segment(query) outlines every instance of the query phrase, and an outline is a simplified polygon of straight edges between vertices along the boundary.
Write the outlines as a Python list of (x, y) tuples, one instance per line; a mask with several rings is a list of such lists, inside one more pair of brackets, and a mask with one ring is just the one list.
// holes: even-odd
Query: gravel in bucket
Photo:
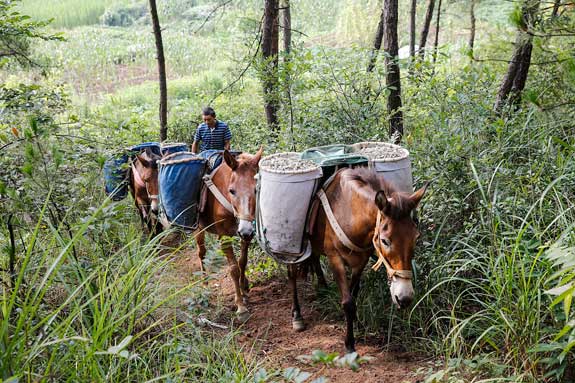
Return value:
[(365, 143), (363, 144), (359, 144), (356, 148), (356, 152), (361, 154), (367, 157), (371, 160), (392, 160), (404, 158), (408, 156), (409, 152), (405, 149), (399, 146), (391, 144), (383, 143)]
[(277, 173), (303, 173), (316, 170), (319, 166), (313, 162), (308, 160), (302, 160), (299, 153), (287, 152), (289, 153), (278, 153), (263, 158), (259, 165), (260, 169), (270, 172)]

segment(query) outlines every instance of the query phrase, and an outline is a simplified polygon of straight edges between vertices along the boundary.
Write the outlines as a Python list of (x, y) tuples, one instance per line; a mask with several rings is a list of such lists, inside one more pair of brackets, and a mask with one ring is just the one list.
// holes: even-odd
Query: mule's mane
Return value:
[(350, 169), (343, 173), (343, 179), (351, 181), (363, 188), (372, 189), (370, 195), (372, 199), (372, 203), (376, 204), (374, 198), (377, 191), (383, 191), (388, 199), (388, 205), (383, 213), (388, 216), (394, 219), (400, 219), (409, 216), (416, 205), (411, 198), (410, 194), (398, 191), (393, 184), (385, 181), (382, 176), (378, 176), (377, 172), (369, 168), (359, 167), (354, 169)]

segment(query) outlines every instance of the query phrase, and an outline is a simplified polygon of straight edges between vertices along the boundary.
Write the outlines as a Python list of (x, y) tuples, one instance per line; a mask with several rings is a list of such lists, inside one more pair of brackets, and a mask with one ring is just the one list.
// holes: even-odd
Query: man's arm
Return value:
[(197, 154), (199, 152), (199, 148), (197, 147), (199, 146), (198, 141), (194, 140), (192, 146), (191, 150), (192, 152)]
[(224, 143), (224, 149), (226, 150), (230, 150), (231, 145), (231, 141), (230, 140), (226, 140)]

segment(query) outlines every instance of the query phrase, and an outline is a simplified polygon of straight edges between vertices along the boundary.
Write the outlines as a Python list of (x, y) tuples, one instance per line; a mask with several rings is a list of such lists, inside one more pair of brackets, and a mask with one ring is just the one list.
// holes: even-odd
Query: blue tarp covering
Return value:
[(104, 173), (105, 189), (106, 194), (114, 201), (118, 201), (123, 199), (127, 196), (128, 188), (127, 174), (129, 169), (128, 162), (128, 155), (124, 154), (118, 154), (118, 155), (111, 157), (104, 163), (103, 172)]
[(160, 143), (156, 142), (145, 142), (147, 143), (142, 143), (131, 147), (130, 150), (134, 152), (141, 152), (145, 150), (147, 148), (151, 148), (152, 152), (160, 156), (162, 156)]
[(202, 158), (198, 158), (195, 154), (188, 152), (179, 152), (167, 161), (162, 160), (160, 163), (159, 182), (160, 194), (160, 200), (163, 211), (170, 223), (184, 228), (195, 229), (197, 225), (199, 200), (202, 182), (202, 177), (204, 174), (206, 160)]
[(165, 156), (173, 153), (180, 152), (188, 152), (189, 148), (187, 144), (183, 143), (175, 143), (171, 144), (162, 144), (161, 148), (161, 152), (162, 156)]

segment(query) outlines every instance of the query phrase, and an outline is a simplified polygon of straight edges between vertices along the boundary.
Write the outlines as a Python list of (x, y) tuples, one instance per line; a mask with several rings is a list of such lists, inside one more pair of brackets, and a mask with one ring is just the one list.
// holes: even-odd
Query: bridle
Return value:
[(145, 188), (147, 195), (150, 200), (154, 200), (157, 202), (159, 197), (158, 194), (150, 194), (148, 184), (150, 183), (146, 181), (144, 181), (133, 162), (132, 162), (131, 166), (133, 174), (134, 174), (134, 181), (137, 185), (141, 187), (143, 186)]
[(382, 264), (385, 266), (387, 273), (388, 281), (392, 281), (394, 277), (409, 280), (413, 280), (413, 272), (410, 270), (397, 270), (393, 268), (389, 262), (385, 257), (381, 245), (380, 237), (378, 229), (381, 223), (381, 212), (378, 208), (377, 219), (374, 234), (372, 240), (373, 245), (376, 251), (376, 255), (378, 256), (378, 261), (371, 268), (376, 271), (380, 268)]

